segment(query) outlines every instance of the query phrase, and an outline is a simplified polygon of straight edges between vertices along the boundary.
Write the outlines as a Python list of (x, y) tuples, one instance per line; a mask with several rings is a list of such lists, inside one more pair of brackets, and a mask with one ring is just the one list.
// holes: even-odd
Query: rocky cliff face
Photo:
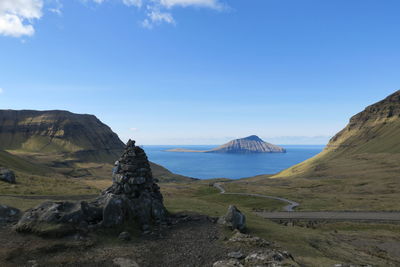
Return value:
[(344, 150), (348, 152), (361, 153), (368, 153), (391, 152), (400, 153), (400, 90), (383, 100), (368, 107), (363, 111), (352, 117), (348, 125), (341, 131), (331, 139), (327, 147), (327, 150)]
[(100, 161), (104, 160), (108, 161), (117, 157), (123, 151), (124, 145), (118, 137), (112, 130), (93, 115), (86, 115), (76, 114), (66, 111), (55, 110), (51, 111), (15, 110), (0, 110), (0, 150), (13, 150), (33, 152), (54, 153), (66, 153), (81, 158), (89, 158)]
[(284, 153), (287, 151), (281, 147), (265, 142), (257, 136), (253, 135), (248, 137), (231, 141), (208, 152), (217, 153)]

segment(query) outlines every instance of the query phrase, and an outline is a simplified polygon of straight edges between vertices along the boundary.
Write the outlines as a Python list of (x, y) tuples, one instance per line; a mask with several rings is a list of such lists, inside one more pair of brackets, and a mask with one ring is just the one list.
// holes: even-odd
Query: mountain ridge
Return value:
[[(99, 120), (95, 115), (74, 113), (63, 110), (47, 110), (43, 111), (31, 110), (0, 110), (0, 165), (25, 173), (31, 173), (51, 175), (55, 173), (74, 177), (95, 176), (108, 177), (112, 165), (123, 153), (125, 145), (111, 128)], [(151, 166), (154, 175), (164, 181), (169, 180), (192, 180), (183, 176), (173, 174), (164, 167), (151, 162)], [(100, 174), (96, 169), (105, 169)]]
[(98, 161), (109, 161), (118, 156), (124, 148), (124, 144), (110, 128), (99, 120), (96, 116), (87, 114), (78, 114), (67, 111), (59, 110), (38, 111), (32, 110), (0, 110), (0, 150), (10, 150), (45, 153), (63, 153), (68, 154), (73, 157), (83, 158), (86, 156)]
[[(400, 89), (382, 100), (367, 107), (362, 111), (351, 117), (347, 126), (332, 137), (328, 144), (322, 152), (314, 157), (279, 173), (274, 176), (274, 178), (287, 177), (308, 177), (325, 177), (327, 173), (334, 169), (334, 165), (340, 163), (353, 161), (358, 162), (360, 171), (368, 169), (374, 164), (381, 164), (383, 158), (390, 157), (390, 154), (400, 154)], [(368, 159), (370, 167), (364, 163), (360, 163), (360, 159)], [(341, 176), (348, 176), (345, 173)]]

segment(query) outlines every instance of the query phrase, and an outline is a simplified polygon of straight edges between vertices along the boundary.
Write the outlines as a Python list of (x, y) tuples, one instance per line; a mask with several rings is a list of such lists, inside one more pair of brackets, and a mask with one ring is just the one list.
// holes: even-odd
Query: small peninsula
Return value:
[(233, 140), (225, 144), (210, 150), (193, 150), (181, 148), (171, 149), (165, 151), (172, 152), (185, 152), (206, 153), (265, 153), (285, 153), (286, 151), (285, 149), (279, 146), (271, 144), (262, 140), (262, 139), (255, 135), (252, 135), (247, 137)]

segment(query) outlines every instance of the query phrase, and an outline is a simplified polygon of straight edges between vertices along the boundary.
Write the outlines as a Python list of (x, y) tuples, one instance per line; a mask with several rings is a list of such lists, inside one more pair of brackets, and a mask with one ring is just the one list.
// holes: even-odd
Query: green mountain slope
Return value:
[[(113, 163), (119, 158), (124, 149), (124, 144), (110, 128), (93, 115), (77, 114), (66, 111), (55, 110), (47, 111), (21, 110), (0, 110), (0, 166), (24, 173), (50, 176), (56, 173), (67, 177), (92, 177), (109, 179)], [(154, 175), (161, 180), (176, 181), (186, 180), (190, 182), (190, 179), (179, 175), (175, 175), (163, 167), (151, 162)]]
[(76, 114), (66, 111), (52, 110), (54, 111), (12, 110), (0, 110), (0, 149), (5, 150), (10, 150), (45, 153), (63, 153), (86, 160), (101, 161), (108, 161), (112, 160), (120, 154), (124, 145), (118, 137), (108, 126), (104, 124), (93, 115), (80, 114)]
[(354, 173), (356, 169), (362, 174), (366, 169), (375, 174), (377, 169), (385, 169), (386, 172), (396, 169), (400, 153), (400, 91), (398, 91), (383, 100), (368, 107), (363, 111), (351, 118), (350, 122), (345, 128), (332, 138), (323, 152), (313, 158), (288, 169), (274, 176), (275, 178), (296, 176), (305, 177), (318, 177), (341, 176), (346, 176), (346, 173)]
[(20, 171), (32, 174), (41, 175), (47, 174), (53, 171), (46, 165), (32, 162), (25, 158), (20, 157), (16, 155), (14, 155), (5, 151), (0, 151), (0, 166), (4, 166), (11, 169)]

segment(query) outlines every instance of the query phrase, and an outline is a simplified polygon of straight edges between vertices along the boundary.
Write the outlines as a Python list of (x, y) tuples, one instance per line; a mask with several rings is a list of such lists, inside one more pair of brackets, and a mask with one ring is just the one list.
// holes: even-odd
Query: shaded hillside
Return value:
[(80, 114), (76, 114), (66, 111), (52, 110), (54, 111), (12, 110), (0, 110), (0, 149), (5, 150), (12, 150), (45, 153), (64, 153), (70, 156), (89, 161), (111, 162), (120, 154), (123, 149), (124, 145), (118, 137), (112, 130), (93, 115)]
[(16, 170), (22, 171), (23, 172), (32, 174), (41, 175), (47, 174), (52, 172), (51, 168), (48, 167), (42, 164), (32, 162), (28, 159), (24, 157), (20, 157), (16, 155), (14, 155), (5, 151), (0, 151), (0, 166), (4, 166), (11, 169)]
[[(396, 171), (397, 169), (400, 150), (400, 91), (398, 91), (383, 100), (366, 108), (365, 110), (352, 117), (348, 125), (341, 131), (331, 139), (325, 150), (315, 157), (286, 170), (273, 177), (307, 176), (312, 177), (347, 176), (346, 173), (352, 173), (354, 178), (354, 173), (358, 170), (360, 174), (367, 170), (371, 173), (375, 173), (379, 170), (387, 172)], [(345, 172), (340, 170), (347, 166)]]

